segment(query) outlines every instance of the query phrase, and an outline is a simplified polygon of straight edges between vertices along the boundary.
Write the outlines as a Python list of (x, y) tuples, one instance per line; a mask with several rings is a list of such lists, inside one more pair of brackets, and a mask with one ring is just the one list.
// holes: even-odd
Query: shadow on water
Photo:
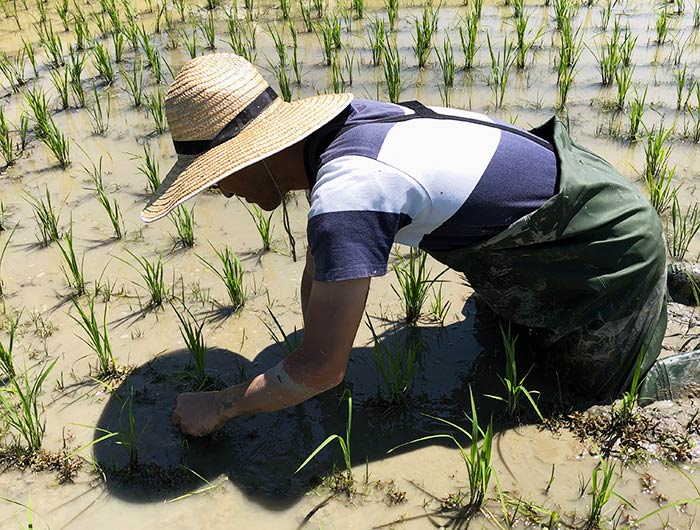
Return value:
[[(354, 464), (386, 459), (388, 449), (427, 434), (447, 431), (444, 425), (424, 415), (429, 414), (471, 427), (463, 412), (469, 410), (469, 386), (473, 391), (481, 420), (499, 416), (503, 405), (483, 394), (504, 394), (498, 371), (504, 365), (499, 323), (488, 311), (477, 311), (473, 296), (464, 306), (465, 320), (445, 327), (421, 327), (416, 330), (399, 329), (380, 339), (404, 344), (406, 340), (420, 341), (420, 362), (408, 406), (391, 408), (376, 406), (377, 376), (372, 347), (354, 348), (344, 384), (300, 405), (277, 412), (237, 418), (214, 435), (201, 439), (185, 439), (169, 422), (177, 394), (188, 390), (188, 384), (181, 376), (190, 353), (182, 350), (158, 357), (133, 371), (112, 395), (101, 416), (95, 435), (96, 440), (107, 431), (129, 431), (129, 395), (133, 405), (134, 431), (137, 438), (138, 465), (129, 466), (128, 443), (117, 435), (94, 446), (95, 458), (105, 472), (110, 493), (132, 502), (155, 502), (192, 492), (206, 484), (198, 475), (209, 481), (224, 474), (253, 501), (269, 509), (284, 509), (295, 502), (343, 459), (335, 443), (322, 451), (314, 461), (296, 475), (294, 469), (328, 436), (335, 433), (344, 434), (347, 411), (346, 391), (353, 395), (352, 455)], [(253, 362), (231, 351), (216, 348), (209, 352), (207, 360), (209, 370), (227, 384), (237, 383), (264, 371), (282, 358), (279, 348), (275, 344), (261, 352)], [(534, 389), (540, 382), (529, 378)], [(417, 445), (405, 449), (410, 451), (425, 445)]]

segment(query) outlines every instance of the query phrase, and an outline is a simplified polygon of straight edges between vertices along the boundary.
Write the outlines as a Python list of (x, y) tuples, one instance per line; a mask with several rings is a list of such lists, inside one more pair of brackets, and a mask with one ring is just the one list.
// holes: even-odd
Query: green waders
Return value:
[(609, 163), (573, 142), (562, 123), (554, 118), (531, 132), (554, 146), (559, 172), (559, 191), (538, 209), (515, 222), (499, 234), (481, 243), (460, 250), (429, 252), (434, 258), (465, 275), (476, 293), (498, 315), (508, 321), (534, 329), (535, 336), (542, 337), (540, 354), (558, 374), (561, 384), (586, 397), (597, 400), (614, 398), (629, 386), (638, 355), (643, 355), (642, 376), (646, 373), (659, 354), (666, 327), (666, 251), (660, 219), (647, 200), (635, 186), (625, 180)]

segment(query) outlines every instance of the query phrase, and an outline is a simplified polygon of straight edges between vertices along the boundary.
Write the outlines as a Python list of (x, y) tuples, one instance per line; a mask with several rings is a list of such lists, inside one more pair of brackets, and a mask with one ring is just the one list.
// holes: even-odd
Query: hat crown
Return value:
[(211, 140), (232, 120), (269, 86), (254, 66), (244, 58), (238, 55), (217, 53), (197, 57), (185, 63), (175, 78), (168, 92), (165, 104), (166, 114), (173, 141), (192, 141)]

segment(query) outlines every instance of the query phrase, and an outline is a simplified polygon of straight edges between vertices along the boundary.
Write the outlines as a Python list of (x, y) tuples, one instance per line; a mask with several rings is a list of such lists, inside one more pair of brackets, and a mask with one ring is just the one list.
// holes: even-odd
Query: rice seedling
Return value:
[(515, 59), (514, 47), (512, 43), (508, 43), (505, 35), (502, 52), (495, 53), (491, 42), (489, 33), (487, 31), (487, 42), (491, 59), (490, 74), (490, 82), (495, 98), (495, 105), (497, 108), (502, 106), (506, 90), (510, 70)]
[[(11, 240), (19, 224), (18, 222), (13, 229), (9, 233), (5, 242), (0, 250), (0, 299), (4, 294), (4, 283), (2, 275), (2, 264)], [(2, 203), (0, 203), (0, 215), (2, 212)], [(2, 227), (2, 223), (0, 221), (0, 227)]]
[(669, 14), (667, 10), (666, 6), (662, 6), (659, 12), (658, 16), (656, 20), (656, 36), (657, 34), (656, 45), (663, 45), (668, 37), (670, 26), (670, 21)]
[(80, 4), (74, 3), (75, 8), (73, 12), (74, 33), (76, 38), (75, 41), (75, 45), (78, 50), (85, 50), (90, 39), (90, 33), (87, 19), (81, 9)]
[(325, 1), (323, 0), (312, 0), (312, 3), (313, 7), (316, 12), (316, 18), (320, 19), (324, 16), (325, 6)]
[(346, 33), (352, 33), (353, 16), (352, 9), (352, 5), (339, 5), (338, 11), (340, 16), (339, 20), (341, 20), (343, 24)]
[(152, 117), (155, 128), (155, 134), (163, 134), (167, 129), (167, 121), (165, 113), (165, 98), (161, 88), (157, 87), (153, 92), (151, 96), (146, 96), (145, 105), (148, 114)]
[(84, 66), (87, 59), (87, 55), (82, 55), (71, 48), (69, 58), (70, 56), (70, 64), (69, 68), (70, 78), (70, 85), (78, 106), (81, 108), (85, 106), (86, 98), (85, 92), (82, 84), (81, 77)]
[(67, 67), (63, 67), (62, 69), (55, 69), (50, 71), (52, 83), (59, 96), (60, 108), (64, 110), (69, 107), (69, 87), (68, 76), (69, 72)]
[(678, 200), (677, 194), (674, 194), (671, 214), (672, 228), (672, 237), (669, 252), (672, 257), (679, 260), (684, 259), (691, 242), (700, 229), (700, 206), (696, 203), (689, 205), (685, 212), (682, 211)]
[(21, 49), (12, 61), (5, 52), (0, 55), (0, 70), (7, 80), (10, 85), (12, 91), (16, 93), (19, 92), (20, 87), (26, 83), (26, 78), (24, 73), (25, 67), (25, 52)]
[(418, 68), (424, 68), (427, 64), (429, 60), (432, 48), (432, 41), (434, 33), (437, 31), (438, 17), (438, 11), (434, 10), (431, 4), (424, 7), (422, 18), (414, 17), (414, 22), (415, 34), (413, 35), (414, 43), (413, 49), (418, 63)]
[(73, 223), (71, 218), (68, 231), (65, 234), (65, 247), (59, 240), (57, 243), (64, 263), (60, 266), (69, 287), (72, 291), (74, 297), (82, 296), (86, 291), (86, 287), (83, 268), (84, 260), (84, 255), (79, 261), (76, 255), (73, 242)]
[(393, 33), (396, 29), (396, 23), (398, 19), (399, 11), (399, 0), (385, 0), (385, 6), (387, 13), (389, 24), (389, 31)]
[(138, 446), (141, 437), (145, 431), (147, 424), (143, 426), (141, 433), (137, 432), (135, 415), (133, 410), (134, 394), (133, 387), (129, 386), (129, 395), (125, 399), (118, 397), (122, 404), (120, 409), (119, 420), (119, 429), (116, 434), (117, 439), (116, 444), (122, 446), (127, 453), (130, 467), (136, 467), (139, 461)]
[(97, 70), (105, 85), (108, 86), (113, 83), (115, 74), (111, 58), (106, 48), (99, 43), (96, 43), (92, 51), (93, 53), (93, 65)]
[(245, 58), (249, 61), (254, 62), (255, 58), (255, 26), (251, 24), (245, 25), (242, 21), (238, 19), (235, 11), (227, 9), (226, 14), (227, 29), (229, 37), (228, 45), (232, 48), (233, 52)]
[(8, 331), (9, 341), (6, 346), (0, 341), (0, 370), (3, 376), (9, 381), (13, 380), (16, 376), (16, 372), (14, 364), (13, 352), (15, 335), (20, 317), (15, 318), (10, 315), (7, 316), (9, 327)]
[(632, 36), (628, 26), (625, 31), (625, 35), (621, 45), (620, 54), (620, 64), (624, 67), (629, 67), (633, 64), (632, 61), (632, 56), (637, 40), (638, 36)]
[(346, 47), (343, 54), (344, 62), (345, 69), (347, 74), (346, 82), (346, 86), (352, 86), (353, 82), (354, 74), (354, 70), (356, 62), (355, 57), (355, 50), (349, 51)]
[(632, 79), (635, 68), (636, 67), (633, 66), (629, 67), (621, 67), (616, 70), (615, 74), (616, 88), (617, 90), (616, 107), (620, 110), (624, 109), (628, 92), (632, 85)]
[(402, 345), (395, 335), (391, 344), (386, 341), (380, 341), (368, 314), (365, 322), (372, 335), (374, 355), (374, 362), (379, 384), (377, 388), (377, 401), (390, 406), (399, 406), (406, 405), (418, 366), (418, 346), (416, 342), (407, 338), (406, 343)]
[[(682, 69), (680, 68), (675, 71), (677, 99), (676, 104), (676, 109), (680, 111), (683, 106), (683, 100), (684, 90), (688, 81), (687, 72), (687, 64), (688, 63), (684, 64)], [(691, 92), (692, 90), (692, 83), (691, 85)], [(687, 105), (687, 98), (686, 103)]]
[(41, 45), (44, 47), (50, 60), (50, 65), (55, 68), (58, 68), (65, 65), (65, 61), (63, 55), (63, 46), (59, 36), (55, 32), (50, 21), (38, 24), (38, 31)]
[(263, 246), (263, 251), (267, 251), (270, 250), (272, 235), (272, 230), (271, 221), (274, 211), (267, 216), (266, 217), (261, 208), (255, 204), (253, 204), (249, 207), (243, 203), (242, 203), (250, 215), (262, 240)]
[(613, 405), (611, 412), (616, 421), (622, 424), (628, 423), (634, 417), (634, 410), (638, 402), (639, 394), (639, 388), (642, 377), (642, 365), (644, 357), (644, 351), (640, 350), (635, 363), (635, 367), (632, 381), (628, 390), (623, 392), (619, 406)]
[(38, 87), (33, 87), (35, 88), (26, 91), (26, 100), (34, 116), (35, 123), (34, 128), (37, 137), (41, 138), (47, 136), (49, 127), (50, 115), (48, 108), (48, 104), (44, 92)]
[(296, 83), (299, 87), (301, 84), (301, 78), (300, 65), (298, 59), (298, 37), (295, 23), (292, 19), (288, 19), (288, 24), (292, 41), (292, 53), (290, 57), (290, 63), (294, 72), (295, 76)]
[(95, 85), (93, 85), (93, 99), (94, 103), (87, 108), (91, 121), (91, 126), (94, 134), (99, 135), (104, 135), (108, 129), (111, 111), (111, 100), (108, 93), (107, 96), (107, 103), (106, 107), (103, 107), (102, 100)]
[(324, 62), (327, 66), (331, 66), (333, 58), (337, 49), (340, 49), (342, 45), (340, 25), (340, 21), (336, 16), (330, 17), (326, 16), (317, 26), (318, 29), (317, 36), (322, 48), (324, 57)]
[(291, 7), (291, 1), (289, 0), (279, 0), (279, 7), (281, 15), (283, 20), (288, 20), (290, 19)]
[(442, 295), (442, 284), (440, 284), (437, 290), (433, 287), (432, 291), (433, 297), (429, 312), (430, 318), (442, 326), (449, 310), (450, 302), (445, 302)]
[(9, 385), (0, 388), (0, 405), (4, 410), (5, 423), (14, 430), (19, 439), (23, 439), (27, 449), (34, 452), (41, 448), (45, 431), (44, 409), (38, 400), (42, 385), (55, 365), (58, 359), (56, 359), (40, 370), (36, 377), (31, 379), (26, 370), (22, 375), (10, 380)]
[(143, 154), (139, 158), (141, 162), (137, 167), (137, 170), (145, 176), (147, 180), (147, 188), (151, 193), (155, 193), (161, 182), (159, 175), (159, 164), (148, 143), (144, 143), (143, 148)]
[(282, 99), (287, 102), (291, 101), (292, 97), (292, 93), (290, 84), (291, 82), (287, 67), (284, 63), (279, 65), (271, 64), (272, 72), (278, 83)]
[(664, 130), (662, 125), (658, 131), (654, 127), (648, 134), (645, 149), (646, 166), (643, 175), (643, 179), (648, 192), (650, 201), (652, 205), (660, 215), (671, 206), (678, 189), (671, 186), (676, 167), (668, 169), (668, 161), (671, 151), (671, 147), (665, 144), (672, 130)]
[(95, 23), (98, 29), (98, 38), (104, 39), (109, 35), (110, 31), (108, 28), (108, 20), (104, 11), (97, 13), (91, 13), (91, 18)]
[(639, 94), (635, 88), (635, 96), (630, 104), (629, 119), (630, 119), (629, 136), (630, 140), (634, 142), (639, 138), (641, 127), (643, 124), (643, 116), (645, 108), (648, 87), (646, 87), (640, 99)]
[(300, 0), (299, 5), (300, 3), (300, 10), (303, 22), (307, 33), (311, 33), (313, 31), (314, 27), (311, 14), (310, 7), (301, 0)]
[[(469, 492), (468, 497), (459, 493), (450, 504), (454, 507), (457, 513), (452, 517), (453, 521), (461, 521), (468, 520), (483, 504), (486, 499), (492, 474), (491, 456), (494, 436), (493, 427), (491, 420), (485, 431), (480, 427), (472, 391), (470, 386), (471, 415), (469, 418), (471, 422), (471, 432), (453, 422), (432, 416), (427, 416), (455, 429), (470, 440), (469, 448), (465, 448), (454, 435), (445, 433), (425, 436), (402, 444), (389, 450), (389, 453), (408, 445), (425, 441), (439, 439), (446, 439), (452, 441), (457, 447), (466, 468), (469, 485)], [(479, 437), (483, 439), (479, 447)]]
[(123, 221), (118, 203), (116, 197), (110, 202), (102, 180), (102, 155), (97, 165), (93, 161), (91, 169), (83, 166), (83, 170), (90, 178), (93, 184), (96, 197), (98, 201), (103, 207), (107, 213), (115, 233), (115, 238), (120, 239), (123, 237), (124, 229)]
[(53, 119), (49, 119), (48, 124), (48, 129), (45, 134), (39, 138), (51, 151), (56, 158), (61, 167), (65, 169), (71, 164), (70, 153), (70, 142), (67, 136), (60, 132)]
[[(598, 53), (594, 53), (601, 76), (601, 84), (605, 86), (611, 85), (620, 62), (618, 37), (619, 33), (614, 28), (611, 39), (604, 38), (603, 45), (598, 49)], [(615, 28), (619, 28), (616, 22)]]
[(518, 373), (515, 352), (515, 347), (518, 337), (512, 335), (510, 323), (507, 328), (500, 327), (501, 335), (506, 357), (506, 370), (505, 377), (499, 377), (506, 390), (506, 397), (491, 395), (486, 396), (505, 403), (507, 416), (512, 418), (520, 411), (522, 397), (525, 397), (530, 403), (537, 416), (543, 421), (543, 417), (532, 395), (540, 394), (536, 391), (529, 391), (524, 385), (525, 380), (529, 372), (525, 374), (522, 378), (518, 378)]
[(398, 103), (403, 86), (401, 78), (401, 59), (397, 45), (394, 39), (385, 38), (383, 49), (383, 68), (389, 100), (393, 103)]
[(688, 107), (688, 115), (690, 116), (691, 126), (689, 127), (684, 123), (684, 136), (692, 141), (696, 143), (700, 142), (700, 107), (696, 108)]
[(274, 313), (270, 305), (268, 305), (267, 310), (273, 322), (274, 326), (261, 318), (263, 325), (267, 328), (271, 338), (273, 339), (284, 357), (287, 356), (299, 348), (300, 342), (297, 332), (296, 325), (292, 334), (288, 335), (281, 324), (279, 320)]
[(570, 23), (574, 13), (574, 6), (571, 0), (554, 0), (553, 5), (555, 12), (556, 27), (561, 32), (565, 26)]
[[(38, 69), (35, 52), (34, 48), (31, 42), (26, 40), (22, 37), (22, 47), (21, 52), (24, 57), (28, 60), (33, 69), (34, 77), (38, 77)], [(24, 65), (22, 65), (22, 69), (24, 69)]]
[(463, 68), (466, 70), (472, 68), (474, 64), (474, 60), (478, 49), (477, 38), (479, 22), (479, 18), (473, 15), (464, 18), (463, 23), (458, 26), (458, 30), (462, 49), (464, 56), (464, 64)]
[(23, 153), (26, 148), (28, 143), (29, 123), (29, 117), (26, 111), (23, 109), (20, 114), (20, 119), (18, 133), (19, 131), (19, 143), (18, 150), (19, 154)]
[(339, 59), (337, 54), (333, 54), (332, 58), (331, 69), (331, 86), (332, 92), (338, 93), (343, 91), (345, 87), (345, 81), (342, 74), (342, 70), (339, 63)]
[(364, 17), (364, 0), (352, 0), (351, 5), (356, 17), (359, 19), (363, 19)]
[(583, 46), (583, 35), (579, 26), (574, 32), (570, 19), (567, 19), (560, 31), (561, 39), (561, 45), (559, 53), (560, 62), (564, 62), (564, 64), (570, 67), (574, 67), (578, 63)]
[(16, 161), (18, 154), (10, 129), (10, 125), (5, 114), (4, 107), (0, 107), (0, 154), (2, 154), (6, 166), (12, 166)]
[(535, 34), (530, 40), (526, 40), (527, 28), (529, 22), (530, 16), (526, 14), (521, 10), (519, 15), (515, 18), (514, 27), (515, 25), (517, 39), (516, 44), (516, 59), (515, 64), (520, 69), (526, 68), (525, 67), (527, 55), (529, 51), (544, 34), (544, 26), (541, 26)]
[(187, 10), (188, 6), (186, 0), (174, 0), (173, 4), (176, 10), (179, 15), (181, 22), (185, 22), (186, 18)]
[(45, 193), (46, 199), (39, 197), (35, 197), (28, 193), (24, 199), (32, 208), (37, 225), (39, 229), (40, 241), (43, 246), (48, 246), (51, 242), (60, 240), (58, 225), (60, 213), (55, 210), (52, 204), (50, 194), (47, 187), (45, 187)]
[(98, 379), (107, 379), (116, 374), (117, 370), (116, 362), (112, 350), (107, 325), (107, 311), (108, 307), (105, 303), (102, 318), (102, 324), (98, 323), (95, 312), (95, 301), (94, 297), (88, 297), (87, 309), (83, 308), (77, 300), (73, 298), (73, 305), (79, 315), (70, 314), (69, 315), (80, 327), (84, 332), (87, 338), (83, 337), (79, 337), (95, 354), (97, 362), (95, 369), (95, 377)]
[(693, 28), (695, 29), (700, 28), (700, 0), (695, 0), (694, 4), (693, 13)]
[(345, 473), (351, 485), (353, 478), (351, 460), (351, 439), (352, 417), (352, 397), (348, 396), (347, 400), (348, 406), (348, 413), (345, 437), (335, 434), (328, 437), (316, 448), (296, 470), (295, 474), (305, 467), (311, 460), (330, 443), (337, 441), (341, 448), (345, 465)]
[(375, 18), (370, 21), (366, 31), (366, 39), (372, 55), (372, 65), (375, 67), (379, 66), (382, 60), (384, 47), (385, 46), (386, 32), (383, 19)]
[(69, 5), (68, 0), (58, 0), (55, 5), (55, 8), (58, 16), (62, 23), (64, 31), (67, 32), (69, 29), (68, 23)]
[(120, 64), (123, 60), (124, 55), (125, 39), (124, 34), (120, 31), (115, 31), (112, 36), (112, 42), (114, 50), (114, 56), (116, 64)]
[(142, 287), (148, 291), (150, 298), (148, 303), (145, 307), (146, 310), (156, 309), (161, 306), (167, 297), (167, 291), (164, 280), (162, 257), (161, 255), (153, 262), (142, 256), (138, 256), (127, 249), (126, 252), (135, 260), (136, 264), (125, 260), (121, 258), (118, 259), (138, 272), (143, 282)]
[(168, 216), (176, 228), (177, 236), (175, 239), (176, 243), (185, 248), (189, 248), (193, 247), (195, 242), (194, 229), (194, 216), (193, 209), (188, 209), (186, 206), (180, 205), (172, 211), (172, 213)]
[(203, 36), (206, 44), (206, 49), (212, 50), (216, 50), (216, 29), (214, 21), (214, 16), (213, 11), (208, 11), (208, 13), (199, 21), (198, 25), (199, 29)]
[(135, 18), (127, 18), (127, 23), (122, 29), (123, 34), (126, 36), (130, 43), (132, 50), (137, 51), (140, 46), (140, 31)]
[(122, 70), (122, 77), (125, 82), (125, 86), (123, 89), (130, 97), (133, 107), (138, 108), (142, 105), (144, 99), (143, 88), (144, 90), (143, 68), (140, 59), (136, 59), (133, 64), (130, 74), (128, 74)]
[(222, 251), (212, 247), (218, 258), (222, 269), (220, 270), (210, 262), (197, 254), (198, 259), (211, 271), (221, 279), (225, 286), (229, 298), (231, 310), (235, 313), (245, 306), (246, 294), (243, 282), (243, 267), (237, 255), (226, 245)]
[(599, 464), (593, 469), (591, 477), (591, 501), (586, 522), (584, 528), (591, 530), (599, 528), (603, 509), (614, 493), (614, 488), (616, 483), (613, 479), (615, 468), (615, 463), (607, 460), (599, 455)]
[(423, 307), (429, 290), (444, 272), (433, 278), (430, 277), (430, 271), (426, 269), (426, 263), (427, 255), (424, 251), (411, 249), (407, 257), (401, 257), (393, 267), (399, 286), (400, 291), (393, 286), (391, 287), (403, 302), (405, 311), (405, 320), (407, 324), (412, 325), (416, 323), (421, 316)]
[(204, 322), (198, 322), (190, 310), (185, 307), (186, 316), (182, 314), (173, 307), (173, 309), (180, 323), (180, 333), (191, 356), (186, 365), (185, 370), (185, 374), (190, 381), (194, 391), (199, 391), (204, 389), (209, 386), (211, 382), (206, 373), (206, 358), (208, 350), (203, 335)]
[(439, 48), (435, 49), (442, 75), (443, 83), (445, 88), (449, 88), (453, 87), (456, 67), (452, 45), (449, 34), (446, 34), (443, 43), (443, 51), (441, 52)]

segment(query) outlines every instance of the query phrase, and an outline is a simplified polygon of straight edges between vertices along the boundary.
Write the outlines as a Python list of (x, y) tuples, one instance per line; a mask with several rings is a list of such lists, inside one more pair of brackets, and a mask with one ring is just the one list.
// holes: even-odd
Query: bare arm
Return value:
[(301, 304), (304, 321), (306, 324), (306, 319), (308, 304), (310, 297), (313, 282), (314, 264), (313, 256), (309, 248), (307, 246), (305, 267), (303, 273), (301, 281)]
[(186, 434), (203, 435), (221, 426), (228, 420), (240, 415), (278, 410), (297, 404), (339, 384), (343, 380), (353, 342), (363, 314), (370, 282), (369, 278), (337, 282), (314, 282), (310, 295), (303, 341), (300, 347), (289, 355), (284, 361), (248, 382), (230, 387), (219, 392), (189, 393), (179, 395), (173, 420)]

